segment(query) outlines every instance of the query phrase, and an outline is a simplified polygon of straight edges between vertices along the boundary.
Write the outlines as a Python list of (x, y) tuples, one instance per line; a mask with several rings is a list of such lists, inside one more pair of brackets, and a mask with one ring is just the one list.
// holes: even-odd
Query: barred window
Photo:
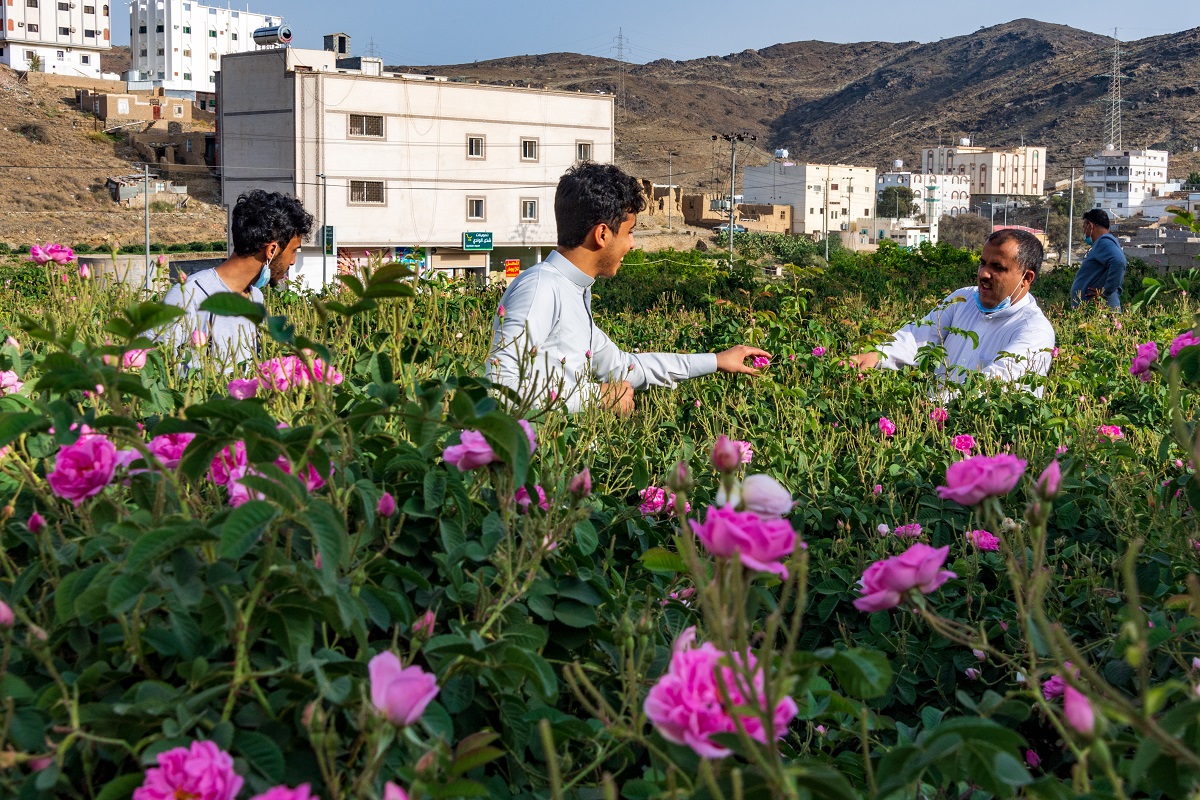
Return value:
[(350, 180), (350, 202), (360, 204), (383, 204), (385, 201), (384, 182), (380, 181)]
[(349, 136), (384, 138), (384, 117), (379, 115), (349, 114)]

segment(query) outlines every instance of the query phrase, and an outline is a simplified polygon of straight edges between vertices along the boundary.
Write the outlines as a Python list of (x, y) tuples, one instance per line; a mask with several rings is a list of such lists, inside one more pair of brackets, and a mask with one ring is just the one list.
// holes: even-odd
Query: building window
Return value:
[(208, 82), (210, 84), (215, 84), (216, 75), (211, 73)]
[(59, 11), (65, 11), (63, 12), (69, 11), (71, 7), (68, 2), (58, 2), (57, 6)]
[(217, 38), (217, 31), (215, 30), (209, 30), (209, 37), (212, 38)]
[(538, 200), (531, 198), (522, 198), (520, 201), (520, 218), (522, 222), (538, 222)]
[(145, 25), (140, 25), (138, 30), (139, 34), (143, 34), (147, 33), (147, 26)]
[(89, 55), (81, 55), (80, 58), (81, 64), (88, 65), (91, 63)]
[(189, 153), (193, 151), (193, 142), (190, 138), (185, 141), (185, 151)]
[(173, 116), (181, 119), (184, 115), (184, 110), (182, 105), (173, 105)]
[(156, 51), (158, 56), (163, 56), (165, 53), (164, 47), (160, 47)]
[(191, 26), (185, 25), (184, 24), (182, 31), (185, 34), (191, 34)]
[(96, 31), (91, 29), (85, 29), (84, 34), (85, 38), (96, 38)]
[(143, 49), (140, 49), (139, 54), (142, 58), (147, 56), (147, 51), (145, 48), (141, 48)]
[(521, 152), (521, 161), (538, 161), (538, 139), (524, 138), (520, 140)]
[(38, 8), (38, 0), (26, 0), (26, 6), (29, 8)]
[(85, 5), (84, 8), (84, 14), (95, 14), (95, 6), (91, 6)]
[(58, 29), (59, 36), (70, 36), (71, 32), (69, 27), (60, 26)]
[(467, 197), (467, 219), (474, 221), (482, 221), (486, 219), (485, 212), (485, 199), (481, 197)]
[(838, 191), (839, 187), (838, 184), (831, 184), (830, 189), (830, 191)]
[(26, 27), (28, 32), (39, 32), (39, 25), (35, 23), (29, 23)]
[(184, 71), (183, 76), (183, 80), (186, 81), (191, 81), (192, 79), (192, 74)]
[(29, 50), (25, 50), (25, 61), (32, 61), (35, 57), (35, 51)]
[(102, 14), (105, 18), (109, 16), (109, 6), (104, 4)]
[(375, 204), (380, 205), (385, 203), (384, 181), (350, 180), (350, 204)]
[(184, 48), (183, 51), (183, 56), (186, 57), (191, 57), (192, 53), (190, 48)]
[(238, 35), (235, 31), (231, 33), (231, 38), (234, 42), (238, 40)]
[(353, 137), (384, 138), (384, 116), (378, 115), (349, 114), (349, 135)]
[(164, 32), (164, 26), (163, 24), (159, 24), (157, 25), (156, 26), (156, 32), (160, 33)]
[(576, 160), (581, 161), (588, 161), (592, 160), (593, 150), (593, 143), (588, 141), (576, 141)]
[(65, 61), (65, 52), (62, 50), (58, 50), (56, 53), (56, 60), (61, 61)]
[(482, 136), (467, 136), (467, 158), (483, 159), (485, 156), (484, 144), (485, 146), (485, 138)]

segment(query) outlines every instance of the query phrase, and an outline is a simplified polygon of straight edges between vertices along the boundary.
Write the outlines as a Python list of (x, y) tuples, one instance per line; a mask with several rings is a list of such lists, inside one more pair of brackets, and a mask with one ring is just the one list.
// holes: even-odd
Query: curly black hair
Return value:
[(636, 214), (644, 210), (647, 204), (638, 180), (613, 165), (583, 162), (568, 170), (559, 181), (555, 197), (555, 211), (559, 247), (573, 248), (582, 245), (590, 232), (598, 225), (603, 223), (616, 232), (629, 213)]
[(232, 234), (233, 250), (236, 255), (245, 256), (257, 254), (269, 243), (276, 242), (284, 249), (297, 234), (303, 240), (312, 230), (313, 218), (296, 198), (280, 193), (252, 190), (239, 196), (232, 211)]

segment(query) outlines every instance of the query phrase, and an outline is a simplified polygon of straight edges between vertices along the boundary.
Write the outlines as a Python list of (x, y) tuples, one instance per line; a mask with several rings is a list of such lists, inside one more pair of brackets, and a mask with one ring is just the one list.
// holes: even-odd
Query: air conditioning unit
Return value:
[(77, 32), (77, 29), (74, 27), (72, 27), (69, 29), (71, 34), (73, 34)]
[(841, 223), (840, 228), (840, 230), (845, 231), (849, 230), (848, 223)]

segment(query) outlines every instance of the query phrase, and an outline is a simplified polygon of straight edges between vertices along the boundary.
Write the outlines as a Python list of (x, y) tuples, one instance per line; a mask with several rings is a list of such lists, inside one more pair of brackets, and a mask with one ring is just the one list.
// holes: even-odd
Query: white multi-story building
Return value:
[[(913, 193), (914, 202), (928, 219), (936, 219), (944, 215), (956, 216), (969, 213), (971, 193), (969, 176), (956, 174), (937, 175), (898, 171), (880, 174), (877, 180), (877, 188), (879, 193), (890, 186), (908, 187)], [(895, 218), (907, 216), (904, 209), (898, 209)], [(882, 216), (886, 216), (887, 208), (879, 210)]]
[(0, 0), (0, 63), (20, 71), (30, 70), (35, 66), (42, 72), (101, 79), (100, 53), (111, 49), (110, 4), (85, 0), (7, 0), (7, 4)]
[(936, 175), (954, 174), (967, 176), (970, 181), (970, 193), (988, 202), (1026, 196), (1042, 196), (1045, 177), (1045, 164), (1047, 151), (1045, 147), (1026, 146), (1004, 149), (992, 149), (971, 145), (971, 139), (962, 139), (957, 146), (941, 146), (922, 149), (922, 173)]
[(793, 210), (792, 232), (820, 239), (827, 233), (836, 233), (850, 248), (874, 242), (873, 224), (876, 194), (876, 168), (840, 164), (833, 165), (782, 162), (776, 161), (763, 167), (745, 167), (743, 175), (743, 201), (752, 204), (791, 205)]
[(176, 92), (214, 92), (221, 56), (256, 49), (252, 33), (257, 29), (281, 24), (282, 17), (205, 5), (187, 0), (134, 0), (130, 4), (130, 44), (131, 56), (130, 81)]
[(1166, 194), (1168, 153), (1160, 150), (1117, 150), (1109, 148), (1085, 159), (1083, 184), (1094, 191), (1094, 207), (1102, 209), (1116, 217), (1129, 217), (1140, 211), (1145, 201)]
[(223, 203), (231, 207), (239, 194), (255, 187), (297, 195), (319, 226), (329, 226), (336, 246), (332, 257), (322, 252), (323, 236), (301, 250), (293, 276), (314, 287), (333, 280), (339, 258), (357, 258), (368, 250), (388, 258), (413, 255), (428, 267), (481, 272), (531, 266), (557, 243), (553, 196), (562, 173), (580, 160), (612, 162), (614, 141), (612, 96), (461, 83), (430, 76), (383, 73), (381, 59), (360, 58), (360, 70), (339, 69), (335, 52), (279, 48), (223, 56), (218, 81), (218, 141)]

